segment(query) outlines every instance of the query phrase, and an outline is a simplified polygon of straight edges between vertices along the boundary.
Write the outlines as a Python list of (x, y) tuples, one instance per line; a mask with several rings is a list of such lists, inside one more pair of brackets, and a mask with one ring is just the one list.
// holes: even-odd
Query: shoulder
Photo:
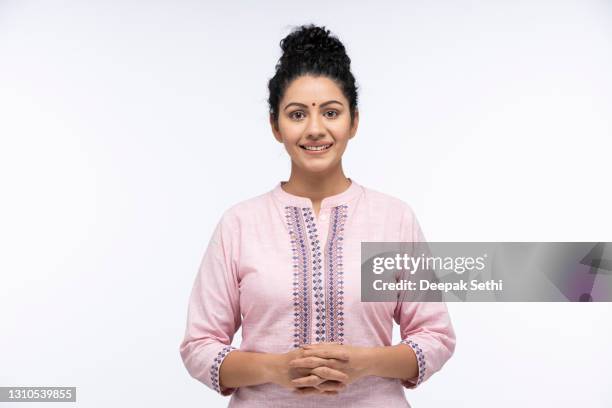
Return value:
[(408, 217), (412, 218), (415, 217), (412, 206), (408, 202), (390, 194), (379, 191), (368, 187), (362, 186), (364, 193), (364, 198), (375, 208), (377, 208), (383, 211), (399, 215), (403, 217)]
[(424, 241), (425, 239), (415, 212), (409, 203), (395, 196), (370, 188), (364, 187), (364, 196), (369, 205), (371, 212), (378, 213), (377, 217), (382, 223), (393, 226), (393, 230), (399, 230), (400, 235), (399, 240), (404, 241)]
[(216, 242), (223, 242), (227, 243), (232, 242), (240, 237), (242, 230), (249, 224), (249, 220), (257, 219), (261, 218), (261, 209), (266, 205), (267, 197), (267, 193), (264, 193), (232, 204), (223, 211), (217, 220), (212, 237), (212, 240)]
[(261, 216), (263, 210), (269, 206), (271, 198), (269, 191), (237, 202), (229, 206), (223, 213), (220, 220), (220, 224), (228, 225), (232, 227), (239, 227), (241, 223), (243, 223), (248, 220)]

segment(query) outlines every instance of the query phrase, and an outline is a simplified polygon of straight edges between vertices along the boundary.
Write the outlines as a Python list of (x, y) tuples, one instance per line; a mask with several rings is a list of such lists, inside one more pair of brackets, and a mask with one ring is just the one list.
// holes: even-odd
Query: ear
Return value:
[(276, 126), (273, 115), (270, 112), (269, 119), (270, 125), (274, 136), (276, 140), (280, 143), (283, 143), (282, 136), (279, 130)]
[(351, 127), (349, 139), (352, 139), (355, 135), (357, 131), (359, 120), (359, 113), (358, 109), (355, 109), (354, 117), (353, 119), (353, 123)]

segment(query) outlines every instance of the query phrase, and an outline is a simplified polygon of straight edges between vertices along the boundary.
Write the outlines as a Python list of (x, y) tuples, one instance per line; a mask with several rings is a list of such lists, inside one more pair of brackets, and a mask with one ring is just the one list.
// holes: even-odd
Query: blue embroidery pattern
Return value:
[(309, 275), (310, 262), (308, 242), (305, 238), (305, 226), (298, 207), (285, 206), (286, 214), (286, 218), (292, 246), (293, 276), (294, 335), (293, 347), (298, 348), (303, 344), (310, 344), (311, 321), (310, 320), (310, 305), (311, 289)]
[(316, 225), (314, 219), (313, 213), (311, 209), (306, 207), (302, 209), (304, 218), (306, 223), (309, 241), (312, 254), (312, 284), (314, 295), (314, 300), (316, 316), (315, 329), (315, 342), (321, 342), (325, 340), (326, 332), (325, 320), (326, 312), (325, 297), (324, 292), (321, 253)]
[(292, 247), (294, 324), (293, 347), (298, 349), (302, 344), (311, 344), (311, 329), (312, 307), (311, 296), (314, 297), (315, 331), (315, 342), (327, 341), (344, 342), (343, 280), (342, 245), (345, 221), (347, 217), (348, 205), (341, 205), (333, 208), (325, 251), (326, 259), (325, 268), (322, 264), (322, 253), (316, 223), (314, 219), (313, 210), (309, 207), (285, 206), (285, 215)]
[(426, 366), (425, 361), (425, 357), (423, 352), (419, 345), (413, 341), (409, 339), (405, 339), (400, 342), (400, 344), (406, 344), (410, 346), (414, 350), (417, 357), (419, 372), (418, 379), (416, 385), (419, 385), (423, 380), (425, 376)]
[(327, 322), (329, 329), (328, 341), (343, 343), (344, 339), (344, 333), (343, 328), (344, 324), (343, 297), (344, 293), (343, 288), (343, 280), (342, 245), (344, 229), (344, 224), (347, 217), (347, 205), (342, 205), (333, 208), (329, 228), (328, 241), (326, 247), (326, 275), (327, 279), (326, 296), (329, 314), (328, 313)]
[(229, 345), (231, 346), (225, 346), (218, 354), (215, 358), (213, 364), (210, 369), (211, 381), (213, 387), (217, 392), (221, 393), (219, 382), (219, 371), (221, 363), (227, 354), (231, 351), (237, 349), (236, 347)]

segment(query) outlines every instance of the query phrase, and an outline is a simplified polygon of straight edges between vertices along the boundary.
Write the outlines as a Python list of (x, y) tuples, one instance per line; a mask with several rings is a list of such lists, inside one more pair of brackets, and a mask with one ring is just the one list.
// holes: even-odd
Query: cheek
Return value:
[(292, 126), (291, 124), (287, 124), (279, 123), (279, 130), (283, 138), (284, 144), (289, 147), (290, 146), (292, 147), (297, 145), (298, 141), (300, 140), (300, 136), (303, 130), (298, 126)]
[(295, 156), (297, 155), (296, 148), (300, 148), (294, 144), (296, 143), (292, 143), (288, 141), (285, 141), (284, 148), (285, 146), (285, 149), (290, 156)]
[(350, 126), (350, 122), (347, 120), (340, 120), (342, 121), (337, 121), (330, 125), (329, 126), (330, 131), (333, 133), (336, 139), (344, 141), (349, 139), (351, 129)]
[[(350, 133), (336, 133), (335, 136), (335, 142), (338, 148), (343, 149), (345, 148), (349, 140)], [(342, 132), (346, 132), (346, 130), (342, 128)]]
[(284, 147), (288, 155), (293, 158), (298, 159), (300, 156), (301, 158), (300, 154), (299, 149), (301, 149), (297, 144), (297, 139), (290, 139), (286, 138), (284, 143)]

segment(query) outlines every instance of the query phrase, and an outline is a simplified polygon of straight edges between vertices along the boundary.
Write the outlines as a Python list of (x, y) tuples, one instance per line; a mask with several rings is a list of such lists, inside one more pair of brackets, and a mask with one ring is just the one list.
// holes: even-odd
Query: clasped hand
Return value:
[(366, 375), (367, 365), (367, 353), (366, 348), (327, 342), (305, 345), (296, 350), (287, 353), (287, 366), (288, 382), (282, 385), (295, 388), (294, 392), (301, 394), (320, 394), (333, 395), (344, 389), (347, 385)]

